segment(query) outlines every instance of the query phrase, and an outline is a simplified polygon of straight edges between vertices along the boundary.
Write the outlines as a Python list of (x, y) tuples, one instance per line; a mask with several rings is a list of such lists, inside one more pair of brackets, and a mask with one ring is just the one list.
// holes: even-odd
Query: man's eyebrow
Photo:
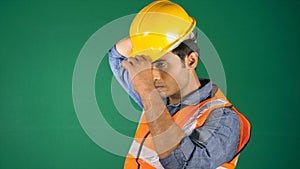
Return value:
[(159, 62), (163, 62), (167, 60), (164, 59), (159, 59), (151, 63), (154, 64)]

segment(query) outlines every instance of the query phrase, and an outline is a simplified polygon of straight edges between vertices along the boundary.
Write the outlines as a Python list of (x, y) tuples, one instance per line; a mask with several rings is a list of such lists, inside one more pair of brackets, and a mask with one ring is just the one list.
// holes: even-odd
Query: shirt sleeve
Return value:
[(218, 108), (212, 112), (207, 119), (202, 127), (195, 129), (191, 135), (186, 137), (182, 140), (180, 145), (170, 154), (166, 158), (160, 159), (162, 166), (166, 169), (196, 169), (194, 168), (203, 169), (214, 169), (218, 167), (227, 162), (231, 161), (235, 155), (238, 147), (240, 134), (240, 123), (239, 119), (237, 115), (232, 109), (228, 108)]
[(139, 96), (135, 91), (131, 83), (130, 77), (128, 71), (122, 67), (122, 61), (126, 60), (127, 59), (126, 57), (121, 55), (116, 49), (116, 48), (115, 44), (113, 48), (109, 50), (108, 54), (110, 67), (115, 77), (120, 84), (135, 102), (142, 108), (143, 108), (143, 105)]

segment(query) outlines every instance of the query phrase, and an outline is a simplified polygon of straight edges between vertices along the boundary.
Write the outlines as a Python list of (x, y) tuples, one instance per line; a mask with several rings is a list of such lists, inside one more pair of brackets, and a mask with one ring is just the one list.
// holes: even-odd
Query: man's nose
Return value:
[(152, 69), (153, 80), (156, 81), (161, 79), (161, 73), (159, 69), (155, 68)]

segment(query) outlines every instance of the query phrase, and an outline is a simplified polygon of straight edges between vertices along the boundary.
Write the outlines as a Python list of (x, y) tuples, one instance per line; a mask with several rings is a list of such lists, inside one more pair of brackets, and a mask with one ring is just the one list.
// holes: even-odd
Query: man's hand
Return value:
[(141, 96), (141, 93), (144, 92), (151, 92), (156, 89), (155, 88), (153, 80), (152, 72), (151, 70), (152, 66), (150, 60), (145, 56), (138, 56), (134, 57), (130, 57), (126, 60), (122, 62), (122, 66), (127, 70), (130, 76), (133, 87), (137, 93)]

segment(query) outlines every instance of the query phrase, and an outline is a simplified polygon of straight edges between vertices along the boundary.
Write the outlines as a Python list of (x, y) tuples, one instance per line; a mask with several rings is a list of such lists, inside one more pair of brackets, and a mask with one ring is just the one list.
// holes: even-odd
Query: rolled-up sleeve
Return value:
[(120, 84), (135, 102), (142, 108), (143, 108), (143, 106), (141, 100), (139, 96), (135, 91), (132, 86), (129, 74), (126, 69), (123, 68), (122, 63), (123, 61), (127, 59), (127, 58), (121, 55), (116, 49), (115, 44), (114, 47), (108, 51), (109, 61), (110, 67), (115, 77)]
[(182, 140), (180, 145), (170, 154), (166, 158), (160, 159), (162, 166), (166, 169), (193, 169), (197, 168), (202, 169), (214, 169), (218, 167), (223, 164), (232, 160), (236, 153), (239, 142), (240, 124), (239, 118), (235, 112), (229, 108), (220, 108), (213, 111), (209, 116), (203, 126), (196, 129), (193, 132), (190, 136), (187, 136)]

